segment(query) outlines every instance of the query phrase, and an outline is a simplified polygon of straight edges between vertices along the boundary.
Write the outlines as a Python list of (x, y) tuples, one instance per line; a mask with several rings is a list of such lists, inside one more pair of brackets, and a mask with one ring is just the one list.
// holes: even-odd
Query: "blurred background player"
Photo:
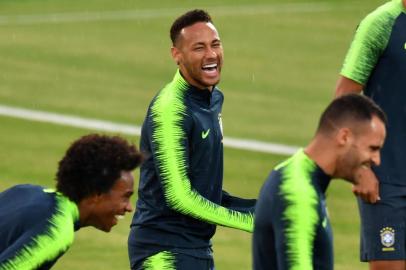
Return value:
[(82, 227), (91, 226), (103, 231), (108, 232), (126, 212), (132, 212), (130, 198), (133, 193), (133, 177), (131, 173), (141, 162), (141, 155), (134, 146), (117, 136), (113, 137), (92, 134), (81, 138), (72, 144), (60, 162), (56, 178), (56, 191), (33, 185), (17, 185), (0, 193), (0, 270), (50, 269), (57, 259), (64, 254), (74, 241), (74, 232)]
[(360, 167), (369, 167), (380, 164), (380, 151), (385, 139), (385, 127), (386, 119), (384, 113), (369, 99), (361, 95), (351, 94), (336, 99), (329, 105), (321, 116), (316, 134), (306, 148), (300, 150), (291, 157), (277, 166), (271, 173), (261, 190), (256, 209), (255, 226), (253, 237), (253, 261), (255, 270), (270, 269), (276, 270), (299, 269), (332, 270), (334, 265), (333, 258), (333, 251), (332, 232), (326, 208), (325, 193), (331, 178), (343, 178), (355, 184), (355, 175)]
[[(406, 233), (405, 229), (406, 219), (406, 168), (405, 164), (406, 156), (406, 16), (406, 0), (394, 0), (381, 6), (363, 19), (358, 28), (344, 62), (336, 89), (336, 96), (352, 92), (358, 93), (362, 92), (373, 99), (385, 112), (388, 118), (387, 132), (388, 136), (382, 151), (382, 164), (378, 167), (361, 169), (358, 174), (359, 182), (364, 182), (361, 188), (354, 186), (354, 192), (362, 198), (358, 200), (361, 218), (361, 261), (370, 261), (370, 269), (377, 270), (389, 269), (394, 270), (406, 270)], [(380, 201), (375, 204), (370, 204), (377, 201), (380, 196)]]
[(223, 60), (223, 50), (221, 40), (209, 14), (202, 10), (192, 10), (177, 18), (171, 27), (170, 34), (172, 42), (172, 57), (179, 67), (172, 81), (163, 88), (152, 101), (142, 128), (141, 143), (141, 150), (147, 157), (142, 167), (136, 209), (129, 237), (129, 253), (132, 269), (191, 269), (200, 270), (214, 269), (211, 245), (211, 239), (215, 232), (216, 224), (252, 232), (253, 228), (253, 213), (256, 200), (245, 200), (231, 196), (222, 190), (223, 174), (223, 139), (221, 117), (223, 95), (216, 86), (219, 82)]

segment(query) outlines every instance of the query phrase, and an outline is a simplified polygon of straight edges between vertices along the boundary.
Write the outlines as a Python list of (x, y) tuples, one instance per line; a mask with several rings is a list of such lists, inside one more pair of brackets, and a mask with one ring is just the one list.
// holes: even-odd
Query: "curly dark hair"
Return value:
[(170, 30), (170, 37), (173, 44), (174, 46), (179, 36), (182, 29), (186, 27), (190, 26), (198, 22), (208, 22), (213, 23), (212, 20), (211, 16), (205, 11), (200, 9), (196, 9), (187, 12), (176, 19), (173, 23)]
[(78, 139), (69, 147), (65, 155), (59, 163), (59, 167), (56, 176), (57, 185), (56, 189), (73, 201), (78, 203), (83, 199), (93, 194), (107, 193), (120, 177), (122, 171), (133, 171), (142, 161), (142, 155), (135, 146), (118, 136), (110, 136), (94, 134), (89, 134)]

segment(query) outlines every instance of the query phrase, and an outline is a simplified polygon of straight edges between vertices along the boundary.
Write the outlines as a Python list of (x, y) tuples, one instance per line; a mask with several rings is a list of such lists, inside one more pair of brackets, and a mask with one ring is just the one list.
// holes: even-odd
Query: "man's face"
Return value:
[(109, 232), (113, 226), (117, 224), (118, 220), (123, 218), (126, 212), (132, 212), (132, 207), (130, 199), (133, 193), (134, 184), (134, 180), (131, 172), (127, 171), (123, 171), (120, 178), (116, 181), (112, 188), (109, 192), (98, 195), (97, 202), (94, 207), (92, 213), (92, 225), (97, 228), (105, 232)]
[(180, 35), (176, 43), (172, 49), (172, 55), (175, 61), (178, 63), (180, 71), (188, 83), (201, 89), (206, 88), (212, 89), (213, 86), (219, 83), (223, 61), (223, 48), (217, 31), (212, 23), (198, 22), (181, 30)]
[(376, 165), (376, 166), (380, 165), (380, 151), (384, 143), (386, 135), (385, 125), (383, 123), (380, 119), (374, 116), (370, 122), (359, 128), (357, 134), (352, 133), (350, 138), (343, 153), (338, 160), (336, 169), (337, 173), (336, 177), (338, 177), (354, 182), (355, 175), (356, 171), (362, 167), (370, 167)]

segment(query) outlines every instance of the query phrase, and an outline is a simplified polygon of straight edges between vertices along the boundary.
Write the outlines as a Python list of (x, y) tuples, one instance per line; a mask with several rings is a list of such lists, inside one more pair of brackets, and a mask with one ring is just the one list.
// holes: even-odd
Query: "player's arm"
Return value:
[(151, 112), (150, 119), (148, 123), (151, 130), (150, 137), (152, 154), (156, 163), (156, 170), (162, 184), (167, 205), (175, 211), (210, 223), (239, 229), (252, 232), (253, 228), (253, 215), (249, 213), (244, 213), (232, 210), (212, 202), (208, 200), (192, 188), (188, 173), (189, 147), (189, 142), (188, 135), (191, 129), (191, 119), (187, 114), (181, 100), (177, 100), (172, 91), (165, 92), (164, 89), (151, 108)]
[(226, 208), (241, 212), (254, 214), (255, 210), (255, 206), (257, 201), (256, 199), (245, 199), (237, 197), (231, 195), (227, 192), (223, 190), (222, 193), (222, 198), (221, 205)]
[(353, 80), (348, 78), (341, 75), (340, 76), (337, 82), (335, 93), (335, 97), (338, 97), (346, 94), (353, 93), (361, 93), (363, 90), (363, 85)]
[(375, 203), (380, 200), (379, 191), (379, 182), (374, 172), (370, 168), (366, 167), (362, 167), (358, 169), (355, 175), (354, 184), (352, 188), (353, 193), (361, 198), (366, 202), (371, 203)]
[(179, 130), (180, 138), (173, 134), (166, 133), (165, 139), (161, 141), (156, 140), (153, 144), (152, 150), (154, 159), (158, 161), (156, 168), (163, 187), (165, 198), (168, 206), (174, 210), (183, 214), (211, 223), (252, 232), (253, 228), (253, 215), (250, 213), (239, 212), (214, 203), (210, 201), (197, 192), (191, 185), (188, 175), (188, 168), (189, 142), (185, 132)]

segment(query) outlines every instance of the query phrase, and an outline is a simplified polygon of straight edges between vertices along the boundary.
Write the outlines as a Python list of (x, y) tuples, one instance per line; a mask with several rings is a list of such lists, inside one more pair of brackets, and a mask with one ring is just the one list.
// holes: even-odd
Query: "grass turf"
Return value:
[[(176, 67), (170, 58), (168, 30), (173, 19), (187, 9), (203, 6), (211, 12), (220, 33), (225, 51), (225, 63), (220, 87), (225, 95), (223, 118), (225, 136), (255, 139), (303, 146), (311, 137), (321, 111), (332, 98), (335, 81), (345, 53), (357, 24), (363, 16), (384, 1), (292, 1), (288, 3), (280, 1), (120, 1), (103, 0), (75, 1), (29, 0), (21, 1), (3, 0), (0, 4), (0, 104), (64, 113), (140, 125), (149, 102), (158, 89), (171, 80)], [(28, 182), (52, 187), (57, 163), (70, 142), (90, 131), (0, 117), (1, 132), (0, 137), (0, 191), (14, 184)], [(130, 216), (108, 234), (85, 228), (77, 233), (77, 238), (71, 250), (56, 264), (55, 269), (128, 269), (126, 241)], [(366, 265), (358, 263), (358, 213), (349, 185), (334, 180), (328, 192), (328, 203), (335, 236), (335, 268), (339, 270), (366, 269)], [(273, 166), (285, 157), (281, 156), (225, 149), (225, 189), (236, 195), (256, 197), (262, 183)], [(213, 241), (217, 269), (250, 269), (250, 234), (220, 227)], [(47, 23), (45, 16), (62, 13), (71, 17), (71, 22)], [(108, 12), (135, 14), (132, 19), (108, 19)], [(77, 14), (100, 14), (104, 19), (89, 21), (78, 20)], [(40, 23), (26, 16), (26, 23), (18, 22), (18, 15), (34, 15), (45, 21)], [(139, 138), (126, 137), (137, 143)]]

